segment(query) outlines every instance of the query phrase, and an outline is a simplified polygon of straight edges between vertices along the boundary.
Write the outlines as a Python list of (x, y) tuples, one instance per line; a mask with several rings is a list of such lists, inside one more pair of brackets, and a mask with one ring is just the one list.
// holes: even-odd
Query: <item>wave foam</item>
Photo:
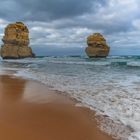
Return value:
[[(134, 135), (138, 133), (140, 130), (140, 106), (139, 102), (140, 98), (139, 91), (137, 88), (139, 89), (139, 84), (140, 78), (133, 76), (128, 76), (124, 77), (125, 80), (120, 81), (120, 79), (115, 79), (117, 80), (113, 83), (109, 83), (102, 85), (97, 85), (93, 86), (92, 84), (89, 84), (92, 81), (88, 81), (88, 84), (83, 83), (87, 79), (84, 79), (84, 81), (79, 81), (81, 77), (71, 77), (60, 75), (52, 75), (54, 74), (45, 75), (45, 73), (35, 72), (28, 70), (30, 71), (20, 71), (15, 75), (17, 76), (21, 76), (31, 78), (35, 80), (37, 80), (45, 84), (50, 87), (50, 86), (54, 88), (52, 89), (58, 90), (64, 92), (73, 98), (75, 98), (79, 101), (85, 106), (92, 108), (90, 109), (96, 110), (97, 113), (101, 115), (107, 115), (111, 119), (118, 124), (123, 124), (129, 128), (132, 128), (134, 132), (135, 131), (129, 139), (132, 140), (137, 140)], [(118, 129), (119, 125), (116, 125), (116, 130), (115, 128), (111, 128), (112, 126), (106, 128), (106, 131), (112, 134), (112, 136), (115, 132), (118, 136), (115, 137), (126, 137), (126, 133), (122, 128), (122, 132), (119, 128)]]
[[(115, 125), (106, 125), (108, 127), (104, 127), (107, 132), (113, 135), (118, 138), (133, 140), (139, 140), (140, 124), (140, 86), (139, 88), (140, 82), (140, 77), (139, 70), (140, 62), (133, 59), (119, 58), (96, 59), (94, 60), (74, 58), (43, 58), (43, 59), (15, 60), (6, 61), (6, 66), (8, 62), (8, 67), (16, 67), (18, 71), (15, 76), (21, 76), (27, 78), (36, 80), (41, 82), (52, 88), (52, 89), (61, 91), (76, 99), (81, 102), (81, 104), (90, 108), (96, 111), (98, 115), (108, 116), (111, 121), (112, 119)], [(135, 131), (132, 134), (129, 130)], [(124, 128), (122, 125), (120, 130), (120, 124), (123, 124)], [(101, 124), (101, 128), (105, 125)], [(129, 128), (126, 132), (126, 128)]]

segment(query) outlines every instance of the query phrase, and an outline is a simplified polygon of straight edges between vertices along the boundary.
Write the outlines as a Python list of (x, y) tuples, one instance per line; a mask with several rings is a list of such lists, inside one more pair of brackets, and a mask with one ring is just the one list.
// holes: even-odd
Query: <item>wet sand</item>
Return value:
[(53, 91), (49, 90), (46, 86), (37, 82), (33, 81), (26, 80), (5, 75), (0, 75), (0, 139), (3, 140), (113, 140), (111, 137), (105, 134), (98, 129), (96, 121), (92, 111), (86, 108), (82, 107), (76, 107), (75, 104), (76, 102), (72, 100), (67, 97), (57, 93), (57, 91)]

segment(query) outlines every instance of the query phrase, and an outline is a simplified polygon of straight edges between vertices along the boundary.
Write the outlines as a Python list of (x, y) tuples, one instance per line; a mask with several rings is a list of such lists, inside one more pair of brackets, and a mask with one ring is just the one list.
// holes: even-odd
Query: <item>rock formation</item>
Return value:
[(2, 40), (4, 44), (2, 45), (0, 53), (1, 53), (1, 57), (4, 59), (16, 59), (21, 58), (32, 57), (35, 55), (32, 52), (32, 50), (29, 46), (28, 48), (29, 42), (29, 32), (27, 27), (21, 22), (15, 22), (17, 23), (9, 24), (5, 29), (5, 31), (4, 36)]
[(110, 48), (109, 47), (106, 43), (106, 41), (104, 37), (99, 33), (94, 33), (94, 34), (89, 36), (87, 39), (87, 44), (88, 46), (85, 50), (86, 53), (90, 58), (95, 57), (104, 57), (108, 56)]

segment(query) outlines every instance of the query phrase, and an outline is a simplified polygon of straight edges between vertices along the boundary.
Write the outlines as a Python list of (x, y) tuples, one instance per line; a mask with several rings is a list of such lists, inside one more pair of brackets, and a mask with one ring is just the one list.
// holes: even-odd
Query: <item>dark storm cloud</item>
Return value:
[(20, 0), (0, 0), (2, 7), (1, 5), (0, 12), (0, 16), (9, 20), (13, 20), (17, 19), (27, 21), (25, 20), (40, 21), (45, 21), (54, 19), (55, 20), (61, 18), (70, 18), (87, 13), (94, 9), (98, 8), (99, 5), (104, 4), (105, 4), (105, 0), (64, 0)]
[[(12, 22), (19, 21), (23, 21), (28, 27), (30, 31), (31, 45), (44, 46), (44, 49), (49, 50), (45, 46), (59, 46), (58, 49), (61, 48), (62, 50), (62, 46), (68, 47), (66, 44), (69, 44), (69, 47), (75, 42), (75, 47), (86, 47), (86, 39), (88, 35), (95, 32), (99, 32), (103, 34), (111, 47), (121, 46), (124, 47), (128, 46), (131, 47), (136, 46), (134, 47), (140, 46), (139, 38), (140, 34), (140, 16), (139, 12), (140, 6), (140, 0), (0, 0), (0, 6), (1, 4), (0, 13), (0, 38), (2, 38), (4, 30), (4, 27), (8, 24)], [(40, 48), (38, 46), (38, 51)]]

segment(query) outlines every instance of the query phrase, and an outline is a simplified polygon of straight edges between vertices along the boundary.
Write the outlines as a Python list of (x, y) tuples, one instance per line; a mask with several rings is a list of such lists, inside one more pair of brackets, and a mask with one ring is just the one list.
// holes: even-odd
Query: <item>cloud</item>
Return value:
[(138, 0), (77, 0), (25, 0), (21, 1), (17, 0), (0, 0), (1, 4), (0, 13), (0, 38), (3, 34), (3, 29), (8, 23), (18, 21), (23, 21), (29, 27), (30, 31), (31, 45), (38, 45), (38, 49), (40, 45), (45, 46), (45, 45), (50, 46), (59, 46), (60, 48), (65, 47), (71, 46), (80, 47), (86, 47), (86, 37), (90, 34), (95, 32), (99, 32), (103, 34), (111, 47), (116, 47), (120, 46), (124, 48), (128, 46), (131, 47), (135, 46), (136, 47), (140, 46), (139, 38), (140, 34), (140, 15), (139, 11), (140, 7), (140, 1)]
[(101, 4), (105, 4), (105, 0), (94, 0), (96, 1), (90, 0), (67, 0), (25, 0), (21, 1), (17, 0), (0, 0), (2, 7), (1, 5), (0, 13), (1, 17), (2, 17), (12, 20), (18, 19), (26, 21), (26, 20), (39, 21), (43, 21), (54, 20), (62, 18), (69, 18), (84, 14), (89, 12), (93, 9), (97, 9)]

